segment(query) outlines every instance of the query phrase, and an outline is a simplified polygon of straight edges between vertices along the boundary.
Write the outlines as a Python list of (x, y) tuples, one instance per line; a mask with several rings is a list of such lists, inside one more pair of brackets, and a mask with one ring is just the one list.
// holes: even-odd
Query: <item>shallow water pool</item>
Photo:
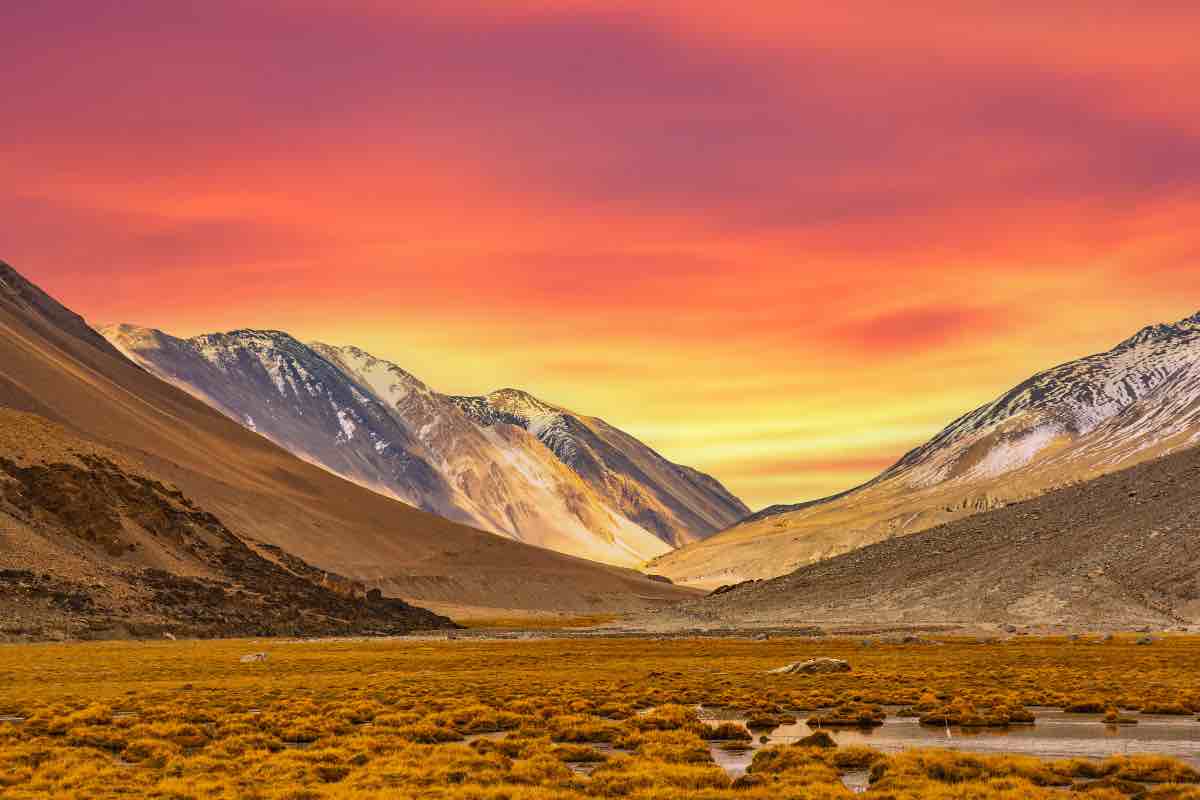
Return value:
[[(826, 728), (840, 746), (863, 745), (888, 753), (919, 747), (934, 747), (989, 754), (1028, 755), (1048, 759), (1079, 757), (1102, 759), (1113, 755), (1147, 753), (1174, 757), (1200, 769), (1200, 723), (1193, 717), (1137, 715), (1137, 725), (1106, 725), (1099, 714), (1068, 714), (1056, 709), (1031, 709), (1037, 717), (1036, 724), (984, 729), (947, 728), (920, 725), (917, 719), (889, 716), (883, 725), (872, 729)], [(746, 750), (729, 751), (716, 746), (712, 747), (714, 760), (735, 776), (743, 773), (759, 747), (794, 742), (812, 733), (812, 729), (801, 719), (799, 723), (779, 727), (769, 733), (765, 744), (759, 742), (759, 731)], [(715, 709), (703, 708), (700, 716), (709, 721), (726, 720), (745, 723), (745, 717)]]

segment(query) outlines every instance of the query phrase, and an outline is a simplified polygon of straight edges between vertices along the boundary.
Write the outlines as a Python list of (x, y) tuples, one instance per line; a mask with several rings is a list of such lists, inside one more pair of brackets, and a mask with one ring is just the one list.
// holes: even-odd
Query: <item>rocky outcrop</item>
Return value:
[(801, 662), (795, 662), (770, 671), (770, 674), (822, 674), (852, 672), (852, 667), (847, 661), (829, 657), (819, 657)]
[[(172, 630), (194, 636), (291, 635), (326, 635), (354, 633), (404, 633), (419, 628), (454, 627), (448, 619), (392, 598), (376, 597), (368, 603), (362, 584), (314, 567), (276, 547), (263, 547), (261, 554), (228, 529), (216, 516), (199, 508), (178, 489), (124, 467), (105, 455), (77, 451), (66, 461), (22, 465), (0, 456), (0, 516), (6, 516), (70, 554), (86, 556), (89, 549), (98, 551), (91, 568), (104, 579), (76, 580), (20, 569), (0, 570), (0, 604), (17, 604), (34, 619), (53, 619), (51, 626), (67, 635), (92, 635), (121, 628)], [(37, 638), (44, 630), (35, 625), (23, 631), (0, 631), (0, 636), (17, 634)], [(147, 564), (170, 562), (176, 572)]]

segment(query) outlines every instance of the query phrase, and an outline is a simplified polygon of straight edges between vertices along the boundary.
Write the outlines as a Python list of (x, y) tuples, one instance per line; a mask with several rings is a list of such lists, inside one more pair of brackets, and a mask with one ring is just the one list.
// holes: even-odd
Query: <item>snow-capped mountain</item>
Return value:
[[(1149, 326), (1109, 351), (1064, 364), (1033, 376), (998, 399), (957, 420), (929, 442), (908, 454), (877, 480), (901, 477), (910, 486), (936, 485), (950, 481), (966, 482), (1003, 476), (1039, 461), (1050, 459), (1059, 448), (1073, 450), (1072, 459), (1087, 458), (1087, 453), (1079, 452), (1078, 445), (1087, 441), (1089, 452), (1095, 441), (1089, 436), (1134, 406), (1178, 412), (1178, 392), (1163, 390), (1169, 385), (1179, 388), (1181, 373), (1190, 371), (1200, 356), (1200, 313), (1175, 324)], [(1128, 447), (1148, 448), (1166, 437), (1177, 413), (1158, 414), (1167, 429), (1147, 426)]]
[(1149, 326), (1106, 352), (1073, 361), (1036, 374), (993, 401), (959, 418), (928, 442), (913, 450), (866, 485), (824, 500), (765, 509), (735, 527), (694, 546), (664, 556), (653, 566), (672, 578), (705, 586), (784, 574), (802, 565), (897, 535), (911, 533), (976, 512), (995, 508), (1195, 445), (1200, 444), (1200, 318), (1199, 314), (1176, 323)]
[(248, 428), (258, 432), (301, 457), (349, 479), (393, 495), (417, 507), (463, 522), (475, 521), (456, 506), (453, 489), (416, 441), (382, 401), (346, 378), (336, 367), (288, 334), (277, 331), (233, 331), (182, 340), (157, 331), (122, 324), (100, 330), (118, 350), (153, 373), (211, 404)]
[(526, 542), (609, 563), (634, 565), (736, 522), (748, 509), (713, 479), (667, 461), (640, 442), (594, 419), (589, 421), (520, 393), (523, 402), (492, 417), (471, 409), (464, 400), (440, 394), (398, 366), (356, 348), (302, 343), (280, 332), (238, 331), (183, 340), (155, 331), (121, 324), (101, 331), (118, 349), (152, 372), (186, 390), (286, 448), (334, 472), (444, 516)]

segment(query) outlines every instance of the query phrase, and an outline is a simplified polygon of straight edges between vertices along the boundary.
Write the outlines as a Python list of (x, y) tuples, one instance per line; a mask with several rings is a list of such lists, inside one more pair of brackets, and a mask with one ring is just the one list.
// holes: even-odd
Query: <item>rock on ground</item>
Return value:
[(817, 674), (847, 672), (852, 671), (852, 667), (847, 661), (835, 658), (822, 657), (800, 662), (795, 662), (771, 671), (770, 674)]

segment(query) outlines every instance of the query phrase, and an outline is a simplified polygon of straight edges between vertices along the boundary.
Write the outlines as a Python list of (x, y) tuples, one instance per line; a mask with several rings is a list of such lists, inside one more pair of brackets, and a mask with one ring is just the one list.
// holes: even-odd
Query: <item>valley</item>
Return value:
[(1200, 181), (1200, 2), (901, 3), (437, 0), (39, 0), (5, 3), (4, 121), (0, 138), (0, 800), (1200, 800)]
[[(1195, 623), (1200, 617), (1194, 502), (1199, 451), (1188, 449), (1200, 431), (1200, 396), (1193, 389), (1200, 320), (1148, 327), (1108, 352), (1046, 371), (951, 425), (865, 486), (816, 503), (766, 509), (723, 532), (707, 536), (748, 510), (714, 479), (671, 462), (618, 429), (511, 389), (475, 397), (441, 395), (401, 368), (356, 348), (304, 343), (278, 331), (238, 331), (183, 340), (127, 325), (107, 328), (104, 337), (6, 265), (0, 280), (6, 357), (0, 368), (4, 452), (0, 598), (12, 612), (0, 635), (12, 639), (145, 635), (224, 636), (271, 630), (304, 635), (398, 630), (371, 615), (383, 608), (366, 597), (413, 604), (407, 631), (476, 619), (553, 627), (573, 619), (611, 619), (616, 631), (725, 630), (856, 623), (919, 626), (1076, 625), (1114, 628)], [(269, 620), (275, 579), (325, 598), (277, 606), (291, 623)]]

